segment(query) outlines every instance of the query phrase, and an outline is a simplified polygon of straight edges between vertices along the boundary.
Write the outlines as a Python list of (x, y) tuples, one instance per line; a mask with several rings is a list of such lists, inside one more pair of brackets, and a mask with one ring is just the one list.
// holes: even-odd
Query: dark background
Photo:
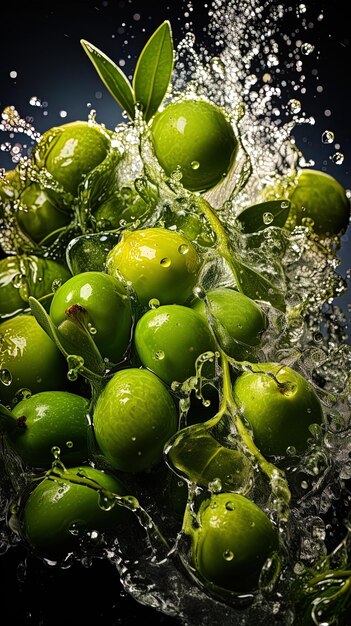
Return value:
[[(78, 119), (86, 119), (91, 107), (97, 110), (97, 120), (112, 128), (122, 120), (120, 109), (101, 82), (80, 45), (79, 40), (84, 37), (116, 61), (123, 59), (125, 73), (132, 73), (138, 53), (151, 34), (165, 18), (171, 21), (175, 44), (185, 34), (187, 4), (179, 0), (156, 2), (107, 0), (64, 2), (28, 2), (19, 8), (13, 2), (1, 7), (2, 35), (0, 39), (0, 109), (13, 104), (21, 116), (33, 118), (35, 129), (42, 132), (54, 125)], [(1, 622), (37, 626), (103, 626), (134, 624), (141, 619), (150, 619), (153, 624), (172, 623), (171, 619), (140, 605), (122, 591), (117, 572), (110, 563), (97, 561), (91, 568), (76, 566), (67, 571), (51, 570), (37, 560), (29, 558), (23, 548), (19, 547), (0, 557), (0, 571), (2, 590)], [(310, 39), (317, 49), (306, 72), (306, 82), (313, 77), (313, 88), (307, 90), (303, 103), (304, 109), (317, 120), (314, 126), (303, 126), (295, 130), (296, 141), (307, 159), (313, 159), (316, 167), (336, 177), (347, 189), (351, 189), (351, 123), (350, 108), (351, 86), (350, 76), (351, 56), (349, 22), (345, 17), (342, 0), (315, 3), (306, 1), (306, 7), (317, 6), (326, 16), (310, 33)], [(198, 39), (206, 42), (207, 9), (205, 0), (193, 0), (192, 28)], [(350, 227), (342, 239), (339, 271), (344, 277), (351, 264)], [(10, 170), (13, 166), (10, 153), (0, 150), (0, 166)], [(326, 129), (334, 131), (335, 141), (326, 147), (321, 141), (321, 135)], [(338, 166), (329, 157), (338, 150), (344, 154), (344, 162)], [(347, 291), (338, 301), (347, 315), (350, 298)], [(33, 106), (30, 102), (34, 96), (40, 101), (42, 106)], [(4, 143), (7, 137), (0, 137), (0, 143)], [(22, 143), (26, 140), (21, 136), (17, 140)], [(66, 117), (62, 117), (61, 111), (67, 111)]]

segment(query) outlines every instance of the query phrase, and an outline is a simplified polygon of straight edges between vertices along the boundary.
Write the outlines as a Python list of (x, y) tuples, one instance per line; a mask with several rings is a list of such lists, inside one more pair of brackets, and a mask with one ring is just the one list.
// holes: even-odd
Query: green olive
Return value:
[(182, 175), (181, 181), (184, 187), (192, 191), (201, 191), (209, 189), (221, 181), (228, 171), (237, 153), (238, 143), (231, 124), (224, 110), (210, 102), (200, 99), (190, 99), (170, 103), (161, 111), (154, 116), (151, 127), (152, 139), (156, 156), (160, 164), (169, 177), (179, 167)]
[(200, 258), (193, 244), (180, 233), (163, 228), (156, 227), (131, 231), (125, 231), (121, 239), (108, 255), (106, 263), (109, 274), (114, 275), (120, 275), (126, 280), (130, 282), (141, 304), (146, 305), (154, 298), (162, 304), (184, 304), (191, 294), (197, 281), (200, 267)]
[(53, 285), (62, 283), (69, 279), (71, 275), (69, 271), (62, 265), (50, 259), (42, 258), (32, 255), (15, 255), (6, 257), (0, 260), (0, 317), (13, 314), (22, 311), (28, 307), (28, 300), (30, 296), (40, 299), (53, 293)]
[(7, 435), (7, 441), (26, 465), (34, 467), (49, 468), (54, 460), (53, 448), (55, 448), (62, 462), (67, 465), (85, 462), (89, 456), (88, 435), (88, 410), (90, 402), (87, 398), (65, 391), (45, 391), (33, 395), (18, 402), (12, 410), (15, 426)]
[[(59, 288), (54, 294), (50, 308), (50, 317), (57, 328), (67, 317), (78, 318), (91, 334), (102, 356), (115, 363), (121, 360), (129, 344), (132, 324), (132, 317), (131, 302), (121, 281), (103, 272), (92, 271), (81, 273), (73, 276), (63, 284)], [(79, 346), (77, 346), (77, 354), (79, 354)]]
[[(128, 512), (124, 507), (117, 504), (108, 509), (103, 502), (104, 491), (121, 496), (126, 494), (125, 488), (118, 478), (104, 471), (85, 465), (80, 467), (69, 468), (63, 473), (61, 478), (56, 478), (50, 474), (34, 487), (25, 502), (21, 514), (21, 532), (24, 539), (34, 551), (43, 557), (51, 559), (60, 559), (79, 549), (80, 537), (81, 533), (92, 532), (97, 533), (114, 532), (122, 524), (128, 523)], [(82, 478), (88, 485), (82, 484)]]
[(259, 363), (251, 366), (253, 370), (242, 373), (236, 380), (233, 387), (234, 397), (240, 411), (252, 429), (255, 443), (264, 455), (284, 455), (289, 447), (301, 452), (307, 448), (308, 440), (311, 436), (310, 425), (323, 423), (323, 411), (321, 403), (311, 383), (299, 373), (291, 368), (277, 363)]
[(58, 209), (50, 198), (45, 190), (41, 188), (38, 183), (33, 182), (22, 191), (19, 198), (20, 208), (17, 212), (17, 219), (22, 230), (35, 242), (39, 243), (57, 230), (67, 226), (71, 219), (71, 216), (62, 210)]
[(205, 320), (208, 315), (218, 340), (223, 350), (230, 356), (238, 360), (253, 360), (262, 340), (262, 334), (267, 326), (267, 317), (255, 301), (243, 294), (230, 288), (220, 287), (208, 291), (206, 295), (206, 303), (202, 300), (196, 301), (193, 307)]
[(34, 162), (41, 168), (45, 168), (62, 187), (72, 195), (77, 196), (79, 186), (87, 175), (105, 159), (110, 147), (110, 140), (107, 132), (103, 127), (84, 121), (75, 121), (50, 129), (44, 133), (34, 152)]
[[(174, 305), (166, 305), (147, 311), (137, 322), (134, 334), (134, 342), (137, 353), (143, 366), (153, 371), (164, 381), (170, 385), (173, 381), (183, 382), (188, 378), (196, 374), (196, 359), (206, 352), (215, 352), (215, 343), (208, 325), (200, 315), (192, 309), (185, 306), (173, 304)], [(213, 364), (204, 368), (203, 373), (213, 375)]]
[(27, 389), (34, 393), (47, 390), (63, 390), (67, 388), (67, 368), (65, 360), (53, 342), (37, 322), (34, 316), (27, 314), (20, 314), (15, 317), (0, 323), (0, 395), (2, 403), (7, 404), (11, 403), (20, 389)]
[(252, 501), (241, 495), (233, 493), (222, 493), (214, 495), (202, 503), (197, 515), (197, 526), (191, 528), (192, 548), (192, 559), (196, 570), (208, 585), (235, 592), (248, 592), (258, 587), (260, 574), (265, 563), (279, 548), (278, 535), (276, 529), (265, 512)]
[(102, 453), (114, 468), (126, 472), (137, 472), (149, 469), (161, 462), (163, 455), (163, 450), (167, 440), (177, 431), (177, 411), (173, 399), (165, 386), (156, 375), (147, 370), (135, 368), (127, 368), (116, 373), (108, 383), (98, 398), (94, 412), (93, 419), (94, 430), (97, 443)]

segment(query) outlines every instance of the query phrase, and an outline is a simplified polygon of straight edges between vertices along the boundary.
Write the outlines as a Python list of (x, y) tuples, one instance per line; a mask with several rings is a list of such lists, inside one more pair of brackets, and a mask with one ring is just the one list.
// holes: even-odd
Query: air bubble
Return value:
[(340, 152), (337, 152), (329, 158), (335, 163), (333, 164), (340, 165), (344, 162), (344, 154)]
[(12, 376), (10, 371), (4, 368), (5, 369), (1, 369), (0, 374), (0, 381), (3, 385), (8, 386), (10, 386), (12, 382)]
[(268, 225), (272, 223), (274, 219), (274, 218), (273, 214), (269, 212), (265, 212), (263, 215), (263, 221), (265, 225)]
[(160, 305), (160, 301), (156, 298), (151, 298), (149, 301), (148, 305), (150, 309), (157, 309)]
[(332, 131), (326, 130), (325, 130), (322, 135), (322, 142), (325, 144), (331, 144), (334, 140), (334, 134)]
[(156, 352), (155, 355), (156, 360), (163, 360), (165, 358), (165, 354), (164, 351), (160, 350)]
[(228, 561), (228, 562), (232, 561), (234, 557), (234, 553), (230, 550), (226, 550), (223, 552), (223, 556), (224, 560)]
[(191, 167), (194, 171), (195, 170), (199, 169), (200, 165), (201, 164), (197, 161), (195, 160), (191, 162)]

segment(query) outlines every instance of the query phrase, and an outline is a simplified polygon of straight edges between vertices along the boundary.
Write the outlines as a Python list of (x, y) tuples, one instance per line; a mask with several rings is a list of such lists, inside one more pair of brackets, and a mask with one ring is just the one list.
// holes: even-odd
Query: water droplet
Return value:
[(160, 301), (156, 298), (152, 298), (151, 300), (150, 298), (148, 305), (150, 309), (157, 309), (160, 305)]
[(52, 290), (54, 293), (59, 289), (62, 284), (62, 280), (60, 279), (54, 279), (52, 283)]
[(315, 46), (309, 43), (303, 43), (301, 46), (301, 50), (302, 54), (307, 56), (311, 54), (314, 51), (315, 47)]
[(296, 114), (300, 112), (301, 110), (301, 103), (299, 100), (295, 99), (290, 99), (287, 104), (289, 110), (292, 114)]
[(214, 478), (213, 480), (208, 483), (208, 489), (213, 493), (220, 493), (222, 489), (222, 483), (220, 479), (218, 478)]
[(334, 140), (334, 134), (332, 131), (326, 130), (325, 130), (322, 135), (322, 142), (326, 144), (331, 144)]
[(73, 449), (73, 445), (74, 445), (72, 441), (67, 441), (66, 443), (66, 447), (71, 449), (72, 447)]
[(178, 252), (183, 255), (187, 254), (189, 250), (189, 246), (186, 244), (181, 244), (178, 248)]
[(4, 368), (0, 372), (0, 379), (1, 383), (7, 386), (11, 385), (12, 380), (12, 376), (10, 371)]
[(99, 498), (98, 502), (99, 506), (102, 510), (107, 511), (111, 510), (115, 504), (115, 498), (111, 495), (108, 493), (102, 491), (100, 492), (99, 493)]
[(171, 259), (167, 257), (165, 257), (161, 259), (160, 264), (162, 267), (167, 268), (171, 266)]
[(284, 200), (284, 201), (281, 202), (281, 208), (284, 209), (289, 207), (289, 202)]
[(61, 451), (59, 447), (57, 446), (53, 446), (51, 449), (51, 453), (53, 454), (55, 461), (59, 461), (60, 459), (60, 455)]
[(264, 224), (269, 225), (274, 219), (274, 218), (273, 214), (269, 212), (265, 212), (263, 215), (263, 220)]
[(225, 506), (228, 511), (234, 511), (235, 509), (235, 504), (234, 502), (229, 500), (229, 502), (228, 500)]
[(234, 557), (234, 553), (230, 550), (226, 550), (223, 552), (223, 556), (224, 560), (228, 561), (228, 562), (232, 561)]
[(336, 152), (335, 154), (330, 157), (330, 158), (336, 165), (340, 165), (343, 163), (344, 159), (344, 154), (340, 152)]
[(89, 322), (88, 324), (88, 328), (89, 332), (91, 335), (95, 335), (97, 333), (97, 329)]
[(160, 350), (156, 352), (155, 355), (156, 360), (163, 360), (165, 356), (165, 355), (164, 351)]
[(191, 162), (191, 167), (194, 171), (195, 170), (199, 169), (200, 165), (201, 164), (197, 161), (195, 160)]

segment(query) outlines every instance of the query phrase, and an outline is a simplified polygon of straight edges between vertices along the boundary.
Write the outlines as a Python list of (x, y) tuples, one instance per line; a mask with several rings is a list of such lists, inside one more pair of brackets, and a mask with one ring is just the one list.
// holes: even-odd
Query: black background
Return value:
[[(184, 34), (186, 4), (178, 0), (161, 2), (123, 1), (118, 0), (77, 2), (65, 0), (61, 2), (28, 2), (19, 8), (14, 2), (1, 7), (0, 70), (0, 109), (13, 104), (22, 117), (31, 116), (36, 129), (41, 132), (52, 126), (77, 119), (86, 119), (89, 111), (88, 103), (97, 110), (97, 120), (112, 128), (122, 119), (120, 110), (97, 76), (79, 43), (80, 38), (86, 38), (115, 60), (124, 59), (126, 64), (123, 68), (126, 73), (132, 73), (138, 53), (151, 34), (165, 18), (171, 21), (175, 44)], [(133, 624), (142, 619), (150, 619), (153, 624), (172, 623), (171, 619), (137, 603), (122, 592), (117, 572), (110, 563), (98, 561), (89, 569), (79, 565), (64, 571), (48, 569), (38, 560), (27, 557), (25, 550), (19, 547), (0, 557), (1, 595), (1, 623), (43, 626), (114, 626), (118, 624)], [(347, 189), (351, 188), (351, 117), (350, 113), (351, 85), (350, 76), (351, 56), (349, 22), (344, 13), (344, 1), (317, 2), (326, 17), (311, 32), (311, 38), (318, 52), (311, 61), (311, 70), (318, 67), (318, 84), (323, 86), (323, 91), (307, 90), (303, 108), (316, 118), (316, 125), (295, 129), (296, 139), (307, 160), (313, 158), (316, 169), (323, 169), (337, 178)], [(207, 8), (205, 0), (193, 0), (193, 29), (197, 38), (206, 41)], [(334, 165), (329, 156), (338, 148), (321, 144), (321, 133), (327, 129), (332, 130), (345, 158), (341, 166)], [(351, 264), (350, 227), (342, 239), (340, 272), (344, 277)], [(10, 170), (13, 165), (8, 153), (0, 151), (0, 166)], [(350, 299), (347, 293), (338, 300), (346, 313)], [(33, 107), (29, 101), (34, 95), (48, 106)], [(27, 575), (22, 575), (23, 563), (26, 558)], [(62, 110), (67, 111), (67, 118), (59, 116)], [(16, 79), (9, 76), (12, 71), (18, 72)], [(309, 8), (316, 3), (306, 1)]]

